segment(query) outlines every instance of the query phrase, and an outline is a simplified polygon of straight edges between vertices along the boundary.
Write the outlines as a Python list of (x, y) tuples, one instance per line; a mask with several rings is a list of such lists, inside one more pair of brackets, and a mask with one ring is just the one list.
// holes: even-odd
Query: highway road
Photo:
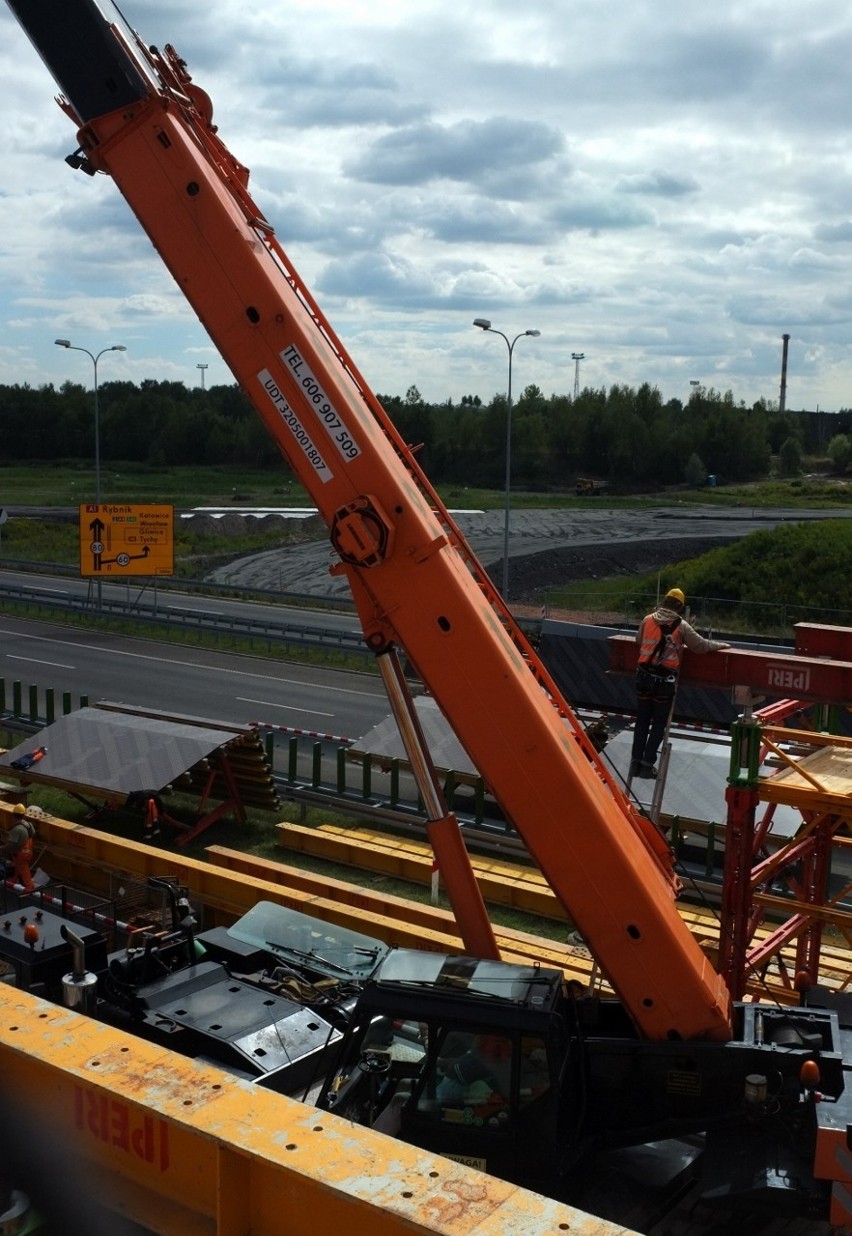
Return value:
[(390, 713), (379, 679), (370, 675), (249, 657), (43, 623), (0, 616), (0, 676), (5, 680), (8, 707), (12, 681), (20, 681), (24, 687), (54, 688), (59, 708), (63, 692), (70, 692), (75, 708), (83, 695), (93, 704), (100, 699), (236, 724), (256, 722), (357, 740)]
[[(0, 615), (0, 677), (95, 700), (103, 699), (243, 724), (252, 721), (357, 739), (390, 712), (378, 680), (372, 676), (263, 660), (9, 618)], [(636, 511), (578, 510), (522, 511), (513, 514), (512, 553), (537, 553), (548, 547), (693, 536), (740, 538), (753, 530), (791, 521), (840, 517), (852, 512), (707, 508)], [(304, 593), (329, 591), (328, 542), (324, 541), (272, 551), (234, 563), (224, 573), (234, 585), (278, 587), (280, 583)], [(153, 584), (144, 590), (137, 580), (104, 585), (104, 595), (144, 597), (147, 604), (268, 617), (271, 606), (253, 602), (180, 593), (161, 588), (155, 598)], [(459, 513), (458, 521), (483, 560), (502, 538), (502, 513)], [(287, 608), (279, 602), (273, 608), (302, 624), (349, 631), (359, 629), (353, 614), (314, 609)], [(53, 595), (87, 590), (89, 581), (2, 570), (0, 580), (36, 586)]]

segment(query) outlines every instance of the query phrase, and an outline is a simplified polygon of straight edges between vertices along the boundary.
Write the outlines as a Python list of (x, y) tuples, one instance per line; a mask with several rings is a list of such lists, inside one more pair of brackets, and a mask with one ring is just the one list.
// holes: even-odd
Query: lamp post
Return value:
[(95, 492), (96, 503), (100, 506), (101, 498), (100, 444), (98, 389), (98, 362), (101, 356), (110, 351), (127, 351), (126, 347), (122, 345), (113, 345), (103, 349), (95, 355), (87, 349), (71, 344), (69, 340), (63, 339), (55, 339), (55, 344), (69, 350), (78, 350), (89, 356), (93, 363), (94, 381), (94, 415), (95, 437)]
[(473, 325), (486, 332), (493, 333), (503, 338), (508, 348), (508, 378), (506, 446), (504, 529), (503, 550), (502, 593), (504, 602), (508, 602), (509, 544), (510, 516), (511, 448), (512, 403), (512, 358), (515, 345), (523, 336), (539, 337), (541, 332), (535, 329), (529, 329), (518, 334), (510, 341), (507, 335), (492, 327), (491, 321), (483, 318), (478, 318), (473, 320)]
[[(103, 354), (110, 351), (126, 351), (126, 347), (122, 345), (112, 345), (95, 354), (84, 348), (72, 345), (70, 341), (65, 339), (55, 339), (55, 344), (69, 350), (75, 350), (83, 352), (92, 359), (94, 376), (94, 415), (95, 437), (95, 495), (96, 503), (99, 507), (101, 503), (100, 437), (99, 424), (98, 379), (98, 361)], [(99, 577), (97, 584), (97, 610), (102, 609), (102, 585)]]
[(209, 366), (207, 363), (199, 363), (195, 366), (200, 372), (201, 384), (202, 392), (205, 388), (205, 372)]

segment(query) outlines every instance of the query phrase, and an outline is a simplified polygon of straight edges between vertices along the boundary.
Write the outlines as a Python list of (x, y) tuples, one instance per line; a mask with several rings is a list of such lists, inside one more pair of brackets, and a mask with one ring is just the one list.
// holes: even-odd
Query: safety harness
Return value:
[(644, 668), (656, 668), (661, 665), (668, 641), (674, 632), (682, 622), (682, 617), (677, 615), (671, 623), (660, 624), (660, 639), (651, 654), (650, 658), (646, 661), (641, 663)]

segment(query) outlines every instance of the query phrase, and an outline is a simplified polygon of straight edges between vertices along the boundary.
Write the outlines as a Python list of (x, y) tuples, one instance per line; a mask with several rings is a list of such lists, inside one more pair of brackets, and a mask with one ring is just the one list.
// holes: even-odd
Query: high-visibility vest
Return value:
[(684, 643), (680, 628), (681, 618), (677, 617), (671, 624), (660, 624), (653, 615), (649, 615), (642, 621), (641, 638), (638, 665), (648, 668), (660, 668), (674, 674), (679, 669)]

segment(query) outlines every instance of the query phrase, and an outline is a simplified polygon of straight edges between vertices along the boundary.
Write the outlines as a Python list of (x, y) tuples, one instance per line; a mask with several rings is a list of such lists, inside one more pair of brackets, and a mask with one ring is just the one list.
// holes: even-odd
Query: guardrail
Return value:
[(372, 660), (375, 656), (366, 646), (360, 633), (303, 625), (273, 613), (261, 619), (234, 614), (224, 615), (169, 605), (168, 609), (162, 612), (155, 608), (144, 608), (126, 601), (116, 600), (103, 595), (98, 609), (94, 611), (90, 600), (82, 595), (51, 596), (39, 590), (13, 584), (3, 586), (3, 600), (6, 605), (18, 604), (36, 610), (85, 616), (89, 620), (113, 620), (130, 621), (168, 632), (192, 633), (230, 640), (246, 640), (253, 644), (287, 646), (331, 650)]
[[(248, 600), (254, 598), (284, 604), (326, 609), (337, 612), (356, 613), (354, 602), (347, 596), (321, 595), (255, 586), (248, 588), (227, 583), (176, 576), (159, 576), (155, 577), (134, 577), (130, 580), (122, 580), (111, 577), (108, 582), (112, 585), (137, 586), (141, 589), (150, 585), (164, 591), (183, 591), (196, 594)], [(4, 558), (3, 565), (4, 569), (44, 574), (77, 580), (81, 579), (78, 567), (62, 564)]]
[[(415, 782), (404, 761), (354, 752), (354, 739), (308, 732), (287, 733), (280, 728), (256, 723), (263, 737), (278, 796), (283, 800), (406, 827), (422, 836), (427, 821)], [(449, 771), (444, 775), (443, 790), (449, 809), (455, 813), (468, 838), (482, 848), (507, 853), (523, 853), (524, 845), (487, 791), (483, 780)], [(0, 728), (32, 734), (77, 709), (90, 706), (87, 695), (74, 704), (70, 692), (40, 691), (38, 687), (0, 678)], [(721, 859), (725, 826), (714, 822), (704, 825), (672, 819), (669, 840), (690, 881), (707, 882), (707, 889), (721, 880)]]
[[(322, 805), (327, 809), (425, 827), (426, 819), (414, 779), (404, 761), (358, 752), (357, 760), (352, 758), (353, 741), (342, 737), (316, 735), (312, 733), (289, 733), (259, 724), (279, 798), (307, 805)], [(89, 698), (83, 695), (75, 705), (69, 692), (62, 693), (0, 678), (0, 728), (32, 734), (53, 723), (57, 718), (89, 706)], [(443, 784), (445, 799), (464, 825), (480, 827), (489, 835), (505, 838), (515, 833), (486, 794), (483, 779), (447, 772)]]
[[(407, 761), (355, 751), (350, 741), (296, 734), (285, 736), (269, 731), (265, 736), (266, 751), (280, 797), (303, 803), (399, 823), (414, 823), (424, 828), (427, 816)], [(505, 820), (496, 803), (487, 795), (483, 779), (448, 771), (444, 775), (442, 788), (448, 807), (464, 825), (478, 827), (491, 837), (516, 838), (515, 830)]]

